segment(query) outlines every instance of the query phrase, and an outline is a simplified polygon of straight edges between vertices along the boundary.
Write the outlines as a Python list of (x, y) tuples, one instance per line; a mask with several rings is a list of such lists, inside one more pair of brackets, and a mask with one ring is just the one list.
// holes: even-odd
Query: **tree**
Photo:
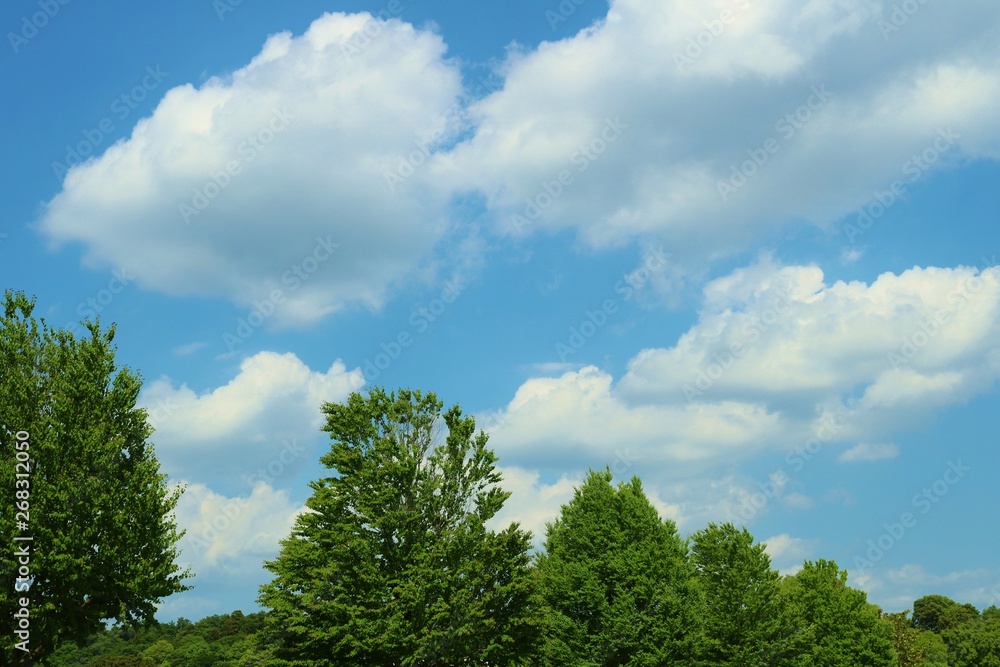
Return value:
[(965, 623), (944, 633), (944, 638), (949, 650), (949, 664), (953, 667), (1000, 667), (1000, 619), (995, 618), (991, 620)]
[(545, 552), (537, 558), (539, 585), (545, 604), (545, 637), (541, 665), (689, 665), (691, 642), (697, 622), (691, 567), (687, 561), (687, 550), (672, 521), (661, 519), (644, 492), (638, 477), (613, 488), (611, 471), (591, 472), (555, 521), (548, 525)]
[(85, 324), (90, 337), (76, 338), (71, 332), (53, 329), (33, 318), (34, 300), (7, 291), (0, 326), (0, 487), (4, 494), (17, 494), (19, 515), (8, 504), (0, 515), (0, 531), (7, 545), (0, 553), (0, 634), (3, 640), (0, 665), (33, 664), (51, 653), (59, 641), (82, 641), (102, 628), (104, 618), (128, 625), (152, 621), (156, 606), (164, 597), (188, 588), (181, 583), (187, 575), (174, 564), (179, 533), (171, 516), (181, 490), (170, 490), (148, 439), (152, 432), (143, 409), (135, 406), (142, 380), (128, 369), (115, 367), (114, 327), (102, 332), (98, 322)]
[(803, 569), (792, 579), (787, 589), (792, 612), (799, 623), (799, 653), (791, 663), (796, 667), (895, 667), (896, 661), (892, 642), (893, 629), (890, 621), (883, 618), (879, 609), (868, 603), (865, 592), (847, 587), (847, 572), (840, 570), (834, 561), (805, 562)]
[[(535, 635), (530, 574), (530, 535), (514, 524), (497, 533), (486, 527), (510, 495), (497, 486), (502, 481), (486, 433), (475, 434), (475, 421), (456, 405), (442, 415), (442, 404), (433, 393), (404, 390), (390, 394), (377, 387), (366, 397), (356, 392), (343, 404), (324, 405), (333, 446), (321, 460), (334, 474), (311, 483), (313, 493), (276, 559), (265, 564), (276, 578), (261, 588), (260, 602), (269, 609), (266, 630), (279, 658), (296, 665), (318, 666), (368, 664), (409, 666), (471, 664), (510, 665), (532, 651)], [(434, 443), (440, 419), (448, 430), (443, 443)]]
[(691, 557), (701, 595), (703, 628), (703, 639), (699, 654), (704, 664), (716, 666), (747, 667), (774, 664), (787, 652), (786, 638), (788, 626), (779, 584), (780, 575), (773, 570), (764, 544), (754, 544), (754, 537), (744, 528), (740, 530), (730, 523), (722, 525), (710, 524), (707, 528), (692, 535)]
[(912, 627), (912, 621), (908, 616), (909, 610), (899, 613), (888, 614), (886, 618), (893, 624), (893, 647), (897, 657), (899, 667), (925, 667), (925, 652), (924, 647), (920, 642), (920, 631)]
[(915, 628), (939, 634), (958, 628), (967, 624), (977, 622), (981, 620), (980, 612), (975, 606), (967, 603), (961, 604), (945, 596), (935, 594), (925, 596), (915, 601), (912, 622)]

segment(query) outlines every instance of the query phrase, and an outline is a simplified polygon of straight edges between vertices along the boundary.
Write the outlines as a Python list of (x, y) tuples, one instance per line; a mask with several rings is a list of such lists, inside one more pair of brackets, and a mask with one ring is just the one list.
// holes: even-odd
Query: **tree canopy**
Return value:
[(115, 365), (114, 327), (103, 332), (97, 322), (87, 323), (88, 337), (76, 338), (71, 332), (52, 328), (33, 316), (34, 302), (22, 294), (7, 291), (0, 326), (0, 489), (18, 495), (17, 510), (0, 512), (0, 535), (25, 538), (0, 551), (0, 634), (3, 638), (2, 665), (35, 664), (64, 640), (83, 641), (101, 629), (107, 618), (126, 625), (151, 621), (158, 601), (186, 588), (182, 582), (186, 575), (175, 563), (179, 533), (171, 516), (181, 490), (171, 490), (154, 454), (145, 412), (136, 405), (141, 383), (139, 376)]
[(497, 486), (501, 480), (484, 432), (475, 433), (475, 422), (456, 405), (442, 414), (442, 402), (432, 393), (404, 390), (392, 394), (376, 387), (366, 396), (356, 392), (343, 404), (325, 404), (326, 428), (333, 441), (332, 450), (320, 459), (333, 473), (311, 484), (313, 494), (277, 558), (266, 565), (276, 578), (261, 588), (260, 602), (269, 610), (268, 627), (279, 657), (293, 664), (314, 665), (376, 664), (387, 665), (513, 664), (533, 651), (535, 630), (528, 553), (530, 536), (514, 524), (497, 533), (486, 526), (509, 496)]
[(661, 519), (644, 492), (638, 477), (614, 487), (610, 470), (591, 472), (558, 517), (548, 528), (544, 551), (537, 559), (538, 582), (545, 605), (545, 640), (541, 662), (547, 665), (633, 665), (684, 664), (693, 646), (698, 611), (687, 550), (672, 521)]

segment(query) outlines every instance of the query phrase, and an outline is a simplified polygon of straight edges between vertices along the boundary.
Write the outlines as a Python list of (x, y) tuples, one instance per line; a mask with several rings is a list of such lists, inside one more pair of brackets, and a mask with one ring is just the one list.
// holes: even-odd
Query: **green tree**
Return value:
[[(142, 380), (128, 369), (115, 367), (114, 327), (102, 333), (98, 323), (87, 323), (89, 337), (77, 338), (69, 331), (53, 329), (33, 317), (34, 300), (7, 291), (0, 326), (0, 488), (6, 494), (21, 493), (22, 517), (9, 510), (0, 513), (0, 532), (8, 546), (0, 552), (0, 665), (35, 664), (51, 653), (60, 641), (82, 641), (102, 629), (104, 618), (130, 624), (152, 621), (158, 601), (186, 588), (181, 582), (186, 575), (175, 564), (179, 535), (171, 515), (181, 490), (170, 490), (148, 439), (152, 432), (143, 409), (135, 407)], [(27, 601), (28, 620), (19, 619), (22, 598)], [(27, 578), (18, 581), (20, 565), (30, 570)], [(31, 536), (31, 541), (13, 542), (13, 536)]]
[(912, 623), (908, 610), (904, 612), (889, 614), (885, 617), (893, 624), (893, 647), (898, 660), (899, 667), (925, 667), (925, 651), (920, 642), (920, 631), (912, 627)]
[(912, 618), (914, 627), (935, 632), (940, 632), (944, 629), (941, 622), (946, 611), (959, 606), (957, 602), (944, 596), (935, 594), (922, 597), (914, 602)]
[[(320, 459), (334, 474), (311, 483), (313, 494), (277, 558), (266, 565), (276, 578), (261, 588), (260, 602), (270, 609), (266, 629), (279, 657), (297, 665), (385, 665), (512, 664), (532, 651), (535, 636), (529, 556), (530, 536), (515, 524), (498, 533), (486, 527), (510, 495), (500, 489), (495, 455), (487, 446), (488, 438), (457, 405), (442, 414), (442, 404), (434, 394), (405, 390), (390, 394), (377, 387), (366, 397), (356, 392), (343, 404), (325, 404), (326, 428), (333, 440), (332, 450)], [(435, 443), (442, 419), (446, 433), (443, 442)]]
[(840, 570), (834, 561), (821, 560), (805, 563), (803, 568), (791, 581), (786, 589), (793, 614), (799, 623), (798, 634), (799, 653), (791, 663), (796, 667), (894, 667), (896, 659), (893, 649), (893, 628), (890, 621), (881, 617), (881, 612), (876, 606), (869, 604), (865, 593), (847, 586), (847, 572)]
[(690, 664), (690, 652), (697, 624), (693, 572), (687, 560), (687, 550), (672, 521), (661, 519), (644, 492), (638, 477), (614, 488), (611, 471), (591, 472), (555, 521), (548, 525), (545, 552), (536, 559), (539, 584), (545, 603), (545, 638), (541, 664), (582, 666)]
[(944, 638), (949, 650), (949, 666), (954, 667), (1000, 667), (1000, 619), (995, 618), (985, 621), (966, 623), (944, 632)]
[(696, 579), (701, 593), (703, 637), (699, 651), (702, 662), (708, 666), (754, 667), (779, 663), (789, 649), (785, 640), (789, 632), (783, 600), (780, 595), (779, 574), (773, 570), (764, 544), (754, 544), (754, 539), (747, 529), (738, 529), (731, 523), (720, 525), (710, 524), (707, 528), (692, 535), (691, 559), (695, 567)]
[(148, 648), (142, 654), (149, 659), (158, 666), (167, 663), (174, 650), (173, 646), (167, 639), (161, 639)]
[(948, 667), (948, 647), (940, 635), (930, 631), (918, 631), (916, 645), (923, 655), (922, 667)]

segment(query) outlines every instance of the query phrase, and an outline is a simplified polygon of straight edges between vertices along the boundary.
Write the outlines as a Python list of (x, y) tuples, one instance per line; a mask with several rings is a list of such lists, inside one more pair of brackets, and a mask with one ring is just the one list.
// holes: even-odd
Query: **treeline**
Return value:
[(231, 614), (210, 616), (195, 623), (182, 618), (174, 622), (157, 624), (142, 628), (111, 628), (97, 635), (81, 647), (70, 642), (62, 645), (41, 664), (47, 667), (227, 667), (264, 665), (266, 656), (259, 645), (259, 633), (264, 624), (264, 614), (260, 612), (245, 615), (239, 610)]
[[(70, 644), (64, 645), (42, 665), (50, 667), (251, 667), (278, 664), (263, 644), (264, 612), (244, 615), (240, 610), (231, 614), (210, 616), (195, 623), (184, 619), (137, 630), (110, 629), (95, 637), (83, 648)], [(900, 613), (879, 616), (891, 622), (893, 650), (897, 653), (899, 667), (947, 667), (972, 665), (990, 667), (1000, 664), (1000, 610), (995, 605), (981, 613), (969, 604), (961, 604), (941, 595), (929, 595), (914, 602), (914, 614)], [(711, 662), (701, 661), (702, 665), (741, 664), (730, 661)], [(822, 664), (801, 662), (792, 664)]]

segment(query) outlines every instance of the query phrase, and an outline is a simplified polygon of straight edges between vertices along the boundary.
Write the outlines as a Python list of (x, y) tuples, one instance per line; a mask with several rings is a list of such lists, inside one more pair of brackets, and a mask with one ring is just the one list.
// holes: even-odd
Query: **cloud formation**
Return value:
[[(284, 302), (274, 320), (305, 324), (354, 302), (378, 308), (393, 285), (414, 272), (428, 258), (449, 226), (446, 216), (448, 194), (427, 187), (420, 172), (390, 191), (384, 174), (421, 145), (447, 137), (456, 118), (452, 111), (462, 90), (457, 67), (444, 59), (445, 45), (438, 36), (393, 19), (384, 22), (365, 14), (327, 14), (313, 23), (304, 35), (273, 34), (250, 64), (226, 77), (214, 77), (199, 87), (184, 85), (169, 89), (150, 117), (140, 120), (130, 136), (67, 174), (61, 191), (45, 208), (38, 227), (54, 242), (83, 242), (88, 266), (136, 266), (137, 284), (168, 294), (220, 296), (248, 306), (281, 290)], [(376, 38), (358, 42), (374, 25)]]
[(238, 374), (226, 384), (201, 393), (196, 392), (186, 385), (175, 386), (169, 378), (163, 377), (148, 384), (142, 391), (140, 402), (147, 410), (156, 429), (153, 438), (165, 471), (175, 479), (226, 484), (228, 488), (245, 488), (260, 480), (273, 480), (315, 460), (319, 443), (324, 439), (320, 429), (323, 423), (321, 408), (324, 402), (339, 402), (364, 385), (361, 370), (348, 371), (341, 361), (335, 361), (326, 372), (312, 370), (293, 354), (262, 352), (243, 361)]

